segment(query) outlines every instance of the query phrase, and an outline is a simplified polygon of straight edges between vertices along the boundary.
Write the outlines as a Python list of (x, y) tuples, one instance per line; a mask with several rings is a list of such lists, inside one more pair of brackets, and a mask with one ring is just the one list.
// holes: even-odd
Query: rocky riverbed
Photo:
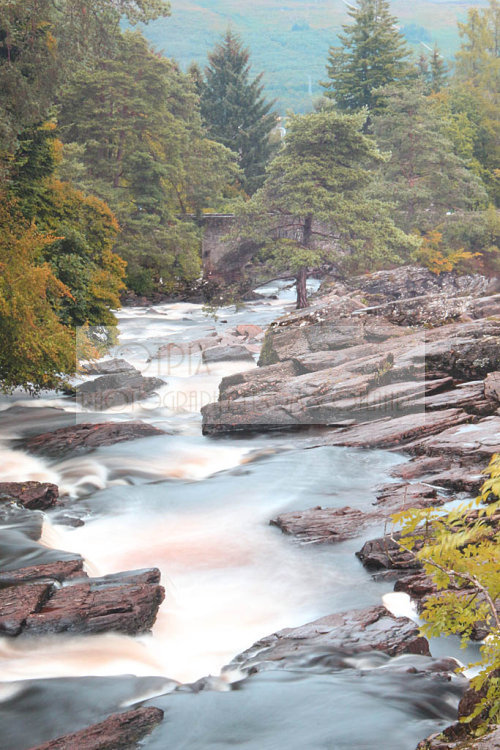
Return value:
[[(408, 694), (407, 705), (422, 706), (423, 696), (441, 696), (440, 713), (421, 708), (428, 730), (452, 721), (467, 682), (454, 674), (456, 660), (431, 656), (432, 646), (420, 635), (413, 618), (380, 605), (376, 593), (394, 587), (421, 604), (432, 588), (428, 580), (382, 531), (393, 513), (408, 507), (433, 507), (478, 491), (489, 456), (500, 451), (500, 295), (494, 282), (481, 277), (436, 276), (410, 267), (354, 280), (348, 285), (327, 284), (308, 310), (288, 313), (269, 325), (274, 308), (255, 307), (257, 313), (213, 327), (197, 325), (186, 341), (174, 334), (140, 360), (121, 356), (88, 367), (83, 382), (75, 384), (79, 419), (50, 405), (28, 410), (41, 413), (38, 421), (17, 403), (2, 412), (14, 454), (32, 456), (44, 470), (68, 478), (98, 455), (108, 468), (104, 487), (74, 491), (28, 476), (0, 483), (0, 519), (5, 539), (0, 576), (0, 633), (12, 643), (37, 645), (44, 636), (98, 638), (117, 633), (136, 637), (169, 625), (162, 603), (170, 583), (155, 566), (123, 571), (119, 563), (130, 558), (120, 537), (124, 507), (140, 513), (134, 495), (156, 507), (150, 531), (141, 536), (149, 554), (132, 556), (140, 562), (165, 555), (164, 546), (172, 545), (171, 560), (186, 555), (192, 568), (198, 544), (201, 571), (219, 550), (222, 567), (238, 567), (241, 555), (268, 557), (275, 578), (278, 565), (301, 587), (293, 566), (309, 567), (325, 602), (339, 583), (327, 581), (342, 559), (360, 560), (365, 569), (353, 567), (349, 575), (361, 576), (367, 591), (349, 608), (348, 584), (329, 615), (325, 603), (303, 606), (313, 617), (301, 620), (298, 608), (287, 627), (285, 610), (292, 605), (282, 572), (273, 590), (282, 598), (274, 622), (283, 624), (270, 636), (255, 623), (247, 631), (258, 636), (215, 677), (173, 682), (166, 697), (151, 702), (178, 717), (171, 728), (175, 744), (177, 722), (190, 714), (183, 696), (203, 694), (258, 692), (270, 701), (270, 681), (297, 674), (326, 675), (340, 683), (331, 690), (345, 692), (346, 682), (365, 674), (371, 692), (387, 690), (387, 678)], [(142, 448), (151, 457), (168, 441), (182, 441), (182, 412), (144, 408), (169, 383), (158, 364), (177, 362), (180, 350), (208, 369), (203, 384), (220, 382), (219, 400), (203, 406), (203, 431), (215, 461), (228, 450), (226, 436), (238, 433), (238, 451), (248, 459), (232, 470), (240, 492), (260, 492), (259, 482), (269, 483), (266, 460), (289, 494), (294, 463), (324, 455), (315, 466), (328, 473), (328, 456), (352, 468), (366, 454), (367, 465), (385, 450), (394, 452), (368, 502), (317, 504), (309, 482), (305, 505), (288, 508), (278, 495), (257, 512), (267, 545), (258, 552), (256, 536), (228, 553), (228, 537), (214, 536), (210, 550), (199, 537), (186, 536), (187, 550), (179, 548), (179, 537), (168, 537), (161, 549), (154, 536), (161, 518), (159, 507), (181, 490), (149, 466), (137, 487), (138, 472), (126, 466)], [(144, 747), (164, 747), (169, 732), (161, 733), (162, 712), (134, 699), (142, 707), (123, 711), (123, 703), (110, 704), (106, 714), (92, 708), (84, 724), (61, 720), (41, 732), (9, 741), (9, 750), (26, 750), (30, 747), (118, 747), (131, 745), (158, 725)], [(86, 549), (71, 551), (99, 521), (101, 503), (112, 520), (113, 508), (119, 509), (115, 528), (105, 519), (114, 571), (103, 574), (88, 569)], [(209, 509), (218, 527), (228, 524), (229, 505), (218, 507), (225, 492), (234, 493), (231, 474), (213, 476)], [(61, 552), (44, 538), (45, 513), (67, 532)], [(223, 747), (231, 733), (223, 729), (214, 745), (207, 734), (185, 739), (185, 748)], [(244, 747), (272, 747), (277, 735), (259, 733)], [(386, 748), (414, 747), (395, 728)], [(310, 747), (320, 747), (327, 736), (310, 727)], [(187, 511), (174, 504), (169, 526), (181, 523)], [(340, 499), (352, 496), (356, 482), (348, 474)], [(232, 539), (247, 521), (248, 511), (231, 525)], [(192, 480), (182, 490), (189, 507), (195, 489)], [(306, 747), (299, 735), (288, 743), (293, 748)], [(316, 695), (314, 682), (308, 682), (303, 696)], [(169, 310), (151, 313), (156, 324)], [(336, 747), (346, 747), (339, 726)], [(371, 747), (360, 733), (357, 748)], [(288, 684), (282, 688), (293, 699), (295, 687)], [(267, 439), (255, 444), (254, 432)], [(365, 697), (354, 689), (361, 706)], [(161, 664), (153, 674), (166, 674)], [(316, 499), (329, 494), (322, 488)], [(260, 353), (258, 368), (252, 359)]]

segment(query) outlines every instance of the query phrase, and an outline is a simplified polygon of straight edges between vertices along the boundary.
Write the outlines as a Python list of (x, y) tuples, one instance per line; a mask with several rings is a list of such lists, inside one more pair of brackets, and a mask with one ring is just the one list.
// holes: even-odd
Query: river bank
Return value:
[[(29, 589), (16, 618), (2, 609), (4, 669), (10, 667), (12, 696), (0, 705), (0, 716), (21, 716), (25, 690), (38, 675), (40, 695), (66, 679), (69, 696), (80, 681), (99, 672), (110, 697), (125, 673), (152, 676), (148, 686), (128, 678), (129, 696), (100, 706), (90, 701), (83, 719), (75, 723), (59, 715), (32, 735), (10, 733), (10, 750), (22, 750), (103, 720), (126, 702), (142, 705), (148, 692), (167, 696), (150, 701), (169, 716), (145, 741), (145, 747), (222, 747), (232, 735), (244, 747), (322, 747), (327, 740), (339, 747), (374, 748), (374, 736), (384, 737), (388, 749), (414, 748), (418, 739), (452, 722), (466, 683), (454, 675), (454, 660), (429, 657), (429, 643), (420, 637), (407, 598), (388, 596), (386, 610), (379, 601), (392, 588), (382, 564), (362, 567), (354, 556), (381, 533), (389, 515), (402, 507), (444, 504), (461, 493), (477, 492), (488, 456), (500, 449), (497, 385), (500, 298), (486, 279), (446, 279), (428, 296), (429, 276), (368, 277), (360, 289), (331, 289), (306, 312), (293, 313), (289, 292), (273, 289), (282, 299), (256, 301), (241, 310), (223, 310), (212, 323), (192, 304), (121, 313), (119, 346), (112, 354), (129, 365), (105, 366), (76, 382), (76, 403), (52, 397), (42, 406), (8, 401), (1, 415), (11, 481), (43, 480), (41, 485), (26, 486), (27, 501), (14, 486), (3, 488), (4, 529), (12, 549), (3, 556), (3, 596)], [(324, 700), (338, 702), (335, 725), (318, 718), (328, 710)], [(366, 727), (352, 728), (353, 707), (367, 715)], [(291, 706), (308, 718), (297, 734)], [(275, 712), (277, 727), (263, 719), (263, 709)], [(191, 711), (203, 712), (199, 727), (192, 726)], [(203, 409), (205, 438), (200, 436), (199, 408)], [(316, 707), (312, 714), (303, 710), (313, 699)], [(410, 288), (413, 304), (400, 295)], [(287, 311), (264, 335), (268, 323)], [(50, 643), (39, 637), (59, 633)]]

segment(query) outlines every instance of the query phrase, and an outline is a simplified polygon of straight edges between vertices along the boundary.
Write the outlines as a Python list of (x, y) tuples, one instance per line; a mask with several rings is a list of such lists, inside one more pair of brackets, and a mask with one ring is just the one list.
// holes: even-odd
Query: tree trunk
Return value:
[[(296, 286), (297, 298), (296, 309), (302, 309), (308, 306), (307, 291), (307, 267), (303, 266), (298, 272), (296, 278)], [(312, 215), (310, 214), (305, 217), (303, 229), (303, 236), (302, 243), (304, 247), (309, 248), (312, 234)]]
[(296, 277), (296, 281), (297, 303), (296, 305), (297, 309), (302, 309), (308, 306), (307, 292), (307, 288), (306, 284), (307, 280), (307, 268), (303, 266), (299, 271)]

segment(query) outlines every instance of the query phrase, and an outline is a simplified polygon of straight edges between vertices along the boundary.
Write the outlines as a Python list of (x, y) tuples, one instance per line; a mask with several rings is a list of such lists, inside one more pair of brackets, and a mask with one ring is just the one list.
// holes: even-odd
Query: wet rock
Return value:
[(451, 390), (425, 397), (425, 410), (430, 411), (439, 409), (458, 408), (463, 409), (469, 413), (485, 416), (491, 414), (495, 411), (496, 406), (486, 400), (485, 393), (485, 385), (483, 381), (466, 383)]
[(165, 381), (154, 377), (145, 377), (136, 370), (101, 376), (94, 380), (85, 382), (77, 387), (77, 402), (82, 406), (89, 409), (100, 411), (114, 407), (131, 405), (137, 401), (147, 398), (156, 390), (165, 386)]
[(54, 592), (45, 606), (35, 613), (27, 617), (24, 632), (28, 634), (68, 633), (95, 633), (114, 631), (134, 635), (148, 631), (155, 621), (158, 609), (165, 596), (164, 588), (155, 583), (131, 582), (127, 580), (126, 574), (124, 580), (89, 579), (83, 582), (65, 585)]
[(253, 361), (253, 357), (246, 347), (239, 345), (226, 345), (224, 346), (217, 346), (206, 349), (203, 350), (202, 356), (203, 362), (207, 364), (221, 362), (242, 360)]
[(120, 713), (114, 714), (103, 721), (92, 726), (32, 748), (32, 750), (109, 750), (135, 747), (137, 742), (154, 729), (163, 719), (164, 714), (162, 710), (154, 707), (143, 707)]
[(122, 358), (114, 358), (106, 360), (91, 362), (83, 364), (81, 368), (84, 373), (88, 375), (107, 375), (130, 372), (131, 373), (138, 373), (139, 371), (132, 365)]
[(13, 501), (27, 509), (36, 510), (47, 510), (55, 505), (59, 496), (59, 490), (56, 485), (49, 483), (43, 483), (35, 481), (30, 481), (26, 482), (0, 482), (0, 502)]
[(403, 572), (413, 569), (421, 567), (420, 563), (416, 560), (413, 554), (401, 548), (397, 541), (401, 535), (396, 533), (393, 538), (389, 535), (367, 541), (363, 546), (356, 554), (366, 569), (371, 571), (388, 570)]
[(52, 583), (28, 583), (30, 584), (0, 587), (0, 635), (15, 636), (20, 634), (27, 620), (33, 613), (38, 612), (49, 598), (52, 588)]
[(384, 606), (375, 606), (364, 609), (355, 610), (327, 616), (297, 628), (287, 628), (260, 640), (249, 649), (238, 656), (230, 666), (237, 666), (241, 669), (253, 671), (269, 668), (287, 668), (314, 654), (339, 652), (344, 655), (376, 651), (381, 651), (391, 656), (406, 653), (430, 655), (428, 641), (419, 634), (418, 626), (407, 618), (395, 618)]
[(338, 508), (324, 508), (318, 507), (310, 509), (282, 514), (270, 521), (271, 525), (277, 526), (283, 533), (292, 535), (303, 543), (332, 543), (341, 542), (359, 535), (365, 527), (376, 520), (375, 514), (365, 513), (359, 510), (348, 507)]
[(71, 454), (81, 454), (105, 446), (136, 439), (164, 434), (163, 431), (151, 425), (138, 421), (132, 422), (120, 422), (114, 423), (110, 422), (93, 424), (87, 423), (78, 424), (31, 437), (21, 442), (23, 448), (34, 454), (52, 457), (59, 457)]
[(60, 582), (77, 577), (87, 577), (83, 570), (83, 558), (78, 556), (72, 559), (27, 566), (7, 571), (0, 572), (0, 586), (15, 585), (40, 580), (48, 581), (47, 580)]
[(288, 361), (283, 363), (278, 363), (265, 368), (253, 368), (249, 370), (222, 378), (219, 388), (220, 398), (224, 400), (232, 400), (247, 397), (256, 394), (260, 394), (264, 391), (270, 393), (277, 391), (281, 388), (283, 381), (298, 374), (298, 368), (294, 361)]
[(477, 494), (484, 481), (484, 476), (482, 472), (484, 468), (484, 462), (479, 459), (477, 461), (470, 457), (460, 459), (452, 456), (424, 456), (414, 457), (410, 462), (396, 467), (391, 472), (393, 476), (407, 480), (420, 479), (433, 485), (457, 492), (466, 492), (472, 494)]

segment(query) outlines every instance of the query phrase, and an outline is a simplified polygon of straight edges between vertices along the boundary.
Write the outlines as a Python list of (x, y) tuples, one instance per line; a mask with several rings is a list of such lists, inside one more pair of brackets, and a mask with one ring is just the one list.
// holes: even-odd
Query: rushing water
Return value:
[[(201, 436), (200, 406), (217, 398), (218, 383), (223, 376), (248, 366), (236, 362), (207, 367), (189, 348), (189, 341), (248, 322), (264, 326), (291, 306), (292, 291), (278, 286), (279, 298), (222, 310), (214, 321), (197, 304), (171, 304), (149, 309), (126, 309), (119, 313), (120, 340), (113, 355), (123, 357), (147, 374), (162, 377), (166, 384), (156, 395), (131, 407), (98, 414), (76, 412), (73, 401), (52, 394), (36, 401), (17, 393), (2, 401), (0, 481), (38, 480), (58, 483), (67, 500), (64, 512), (85, 518), (85, 525), (75, 529), (61, 524), (60, 510), (47, 514), (41, 546), (5, 528), (0, 562), (4, 569), (55, 557), (54, 549), (82, 553), (91, 576), (150, 566), (159, 566), (167, 593), (152, 634), (136, 638), (113, 634), (94, 636), (0, 640), (0, 748), (19, 750), (96, 721), (118, 708), (148, 699), (166, 709), (166, 721), (141, 744), (148, 748), (187, 748), (206, 750), (236, 745), (253, 750), (287, 748), (411, 749), (420, 738), (450, 722), (457, 704), (458, 686), (407, 671), (409, 666), (423, 664), (422, 657), (391, 659), (380, 655), (352, 662), (339, 672), (317, 665), (293, 671), (269, 671), (242, 681), (235, 671), (212, 683), (217, 690), (171, 693), (174, 680), (186, 684), (209, 674), (217, 676), (225, 664), (259, 638), (283, 627), (295, 626), (336, 611), (379, 603), (391, 585), (373, 581), (353, 555), (363, 541), (359, 539), (329, 547), (299, 546), (268, 523), (277, 513), (319, 505), (369, 508), (376, 486), (387, 481), (391, 467), (406, 459), (393, 453), (324, 447), (305, 451), (292, 433), (214, 439)], [(99, 449), (88, 455), (49, 461), (30, 456), (15, 448), (15, 438), (79, 421), (123, 420), (140, 418), (164, 430), (166, 434)], [(175, 343), (167, 357), (156, 357), (159, 346)], [(408, 602), (391, 598), (390, 606), (408, 611)], [(65, 411), (46, 411), (54, 405)]]

